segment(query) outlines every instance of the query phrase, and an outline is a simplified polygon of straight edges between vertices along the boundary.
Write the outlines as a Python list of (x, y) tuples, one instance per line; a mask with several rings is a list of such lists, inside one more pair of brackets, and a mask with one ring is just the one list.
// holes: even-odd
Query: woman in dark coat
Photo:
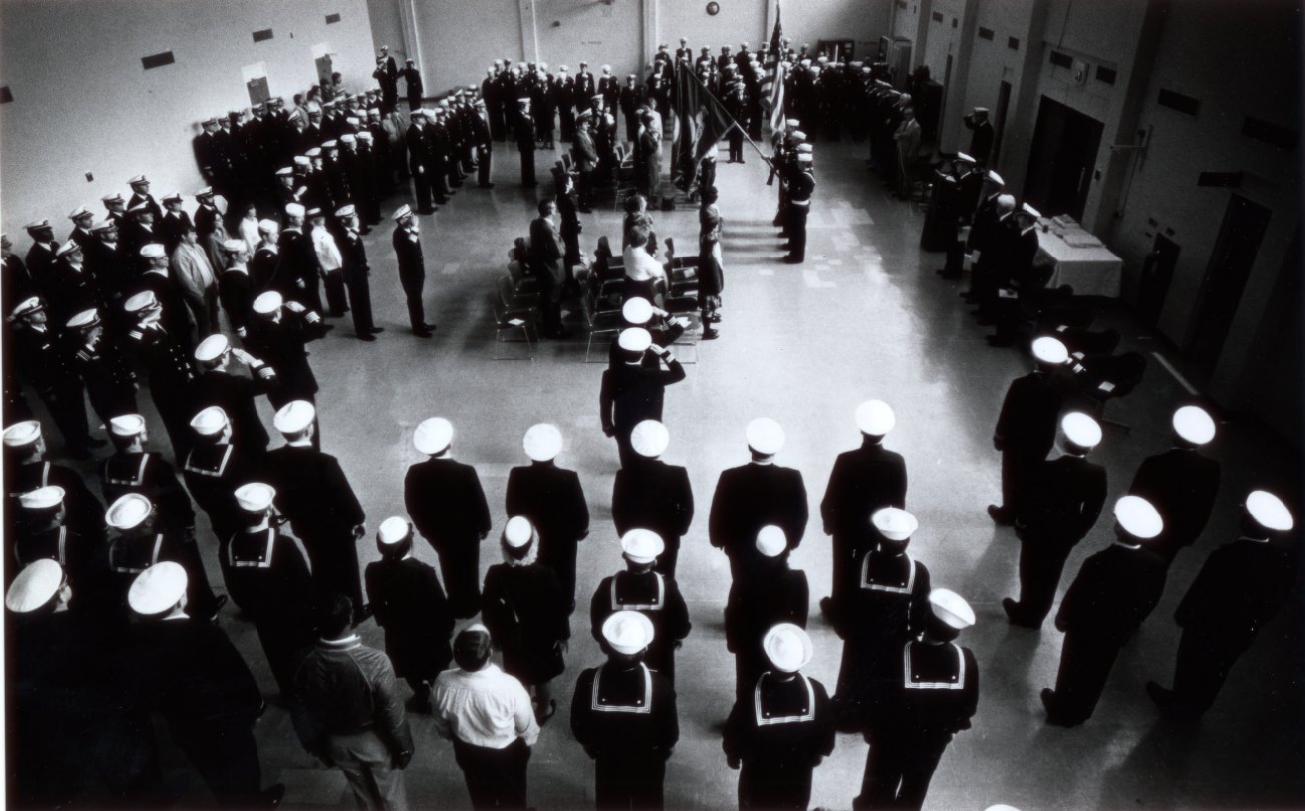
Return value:
[(718, 194), (715, 187), (702, 189), (702, 205), (700, 211), (700, 246), (698, 274), (698, 299), (703, 330), (702, 339), (709, 340), (718, 337), (719, 331), (710, 325), (720, 321), (721, 294), (725, 284), (721, 245), (722, 221), (716, 205)]
[(501, 538), (504, 562), (489, 567), (482, 592), (482, 619), (503, 655), (503, 670), (518, 679), (528, 689), (533, 688), (538, 722), (543, 723), (557, 710), (550, 681), (564, 671), (563, 653), (570, 635), (569, 622), (570, 604), (554, 571), (535, 562), (537, 543), (534, 528), (525, 516), (515, 516), (509, 520)]

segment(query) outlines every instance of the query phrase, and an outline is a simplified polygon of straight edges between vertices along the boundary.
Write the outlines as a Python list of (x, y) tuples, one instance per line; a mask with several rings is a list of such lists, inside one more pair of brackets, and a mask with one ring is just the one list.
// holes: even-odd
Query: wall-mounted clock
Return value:
[(706, 10), (709, 15), (717, 15), (720, 11), (720, 4), (714, 0), (706, 4)]

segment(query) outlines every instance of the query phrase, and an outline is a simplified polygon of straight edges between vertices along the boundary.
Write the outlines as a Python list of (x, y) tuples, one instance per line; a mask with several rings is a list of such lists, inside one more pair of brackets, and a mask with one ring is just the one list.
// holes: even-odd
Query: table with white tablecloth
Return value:
[(1097, 238), (1072, 221), (1063, 218), (1039, 219), (1036, 227), (1039, 247), (1037, 262), (1054, 264), (1055, 269), (1047, 286), (1070, 285), (1078, 296), (1102, 296), (1118, 298), (1121, 294), (1123, 260), (1109, 251)]

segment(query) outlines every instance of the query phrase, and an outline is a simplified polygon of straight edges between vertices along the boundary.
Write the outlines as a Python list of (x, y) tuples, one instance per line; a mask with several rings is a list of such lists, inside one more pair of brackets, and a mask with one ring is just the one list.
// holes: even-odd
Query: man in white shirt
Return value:
[(530, 750), (540, 734), (529, 695), (518, 680), (489, 661), (492, 651), (490, 635), (484, 624), (476, 623), (460, 632), (454, 642), (454, 660), (458, 667), (440, 674), (435, 683), (432, 697), (433, 717), (438, 734), (452, 740), (456, 761), (464, 773), (474, 809), (526, 809), (526, 773)]
[(201, 339), (220, 330), (217, 277), (206, 253), (199, 245), (197, 230), (193, 225), (186, 225), (182, 231), (181, 240), (171, 256), (173, 272), (188, 307), (194, 316)]

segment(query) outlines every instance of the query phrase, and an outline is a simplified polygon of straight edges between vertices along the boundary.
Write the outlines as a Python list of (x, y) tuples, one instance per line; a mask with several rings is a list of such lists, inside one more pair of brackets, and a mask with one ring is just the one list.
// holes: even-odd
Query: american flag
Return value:
[(771, 128), (772, 132), (777, 132), (784, 117), (784, 68), (780, 51), (782, 39), (781, 8), (780, 0), (776, 0), (775, 22), (770, 40), (770, 49), (765, 78), (762, 83), (761, 92), (763, 103), (768, 105)]

